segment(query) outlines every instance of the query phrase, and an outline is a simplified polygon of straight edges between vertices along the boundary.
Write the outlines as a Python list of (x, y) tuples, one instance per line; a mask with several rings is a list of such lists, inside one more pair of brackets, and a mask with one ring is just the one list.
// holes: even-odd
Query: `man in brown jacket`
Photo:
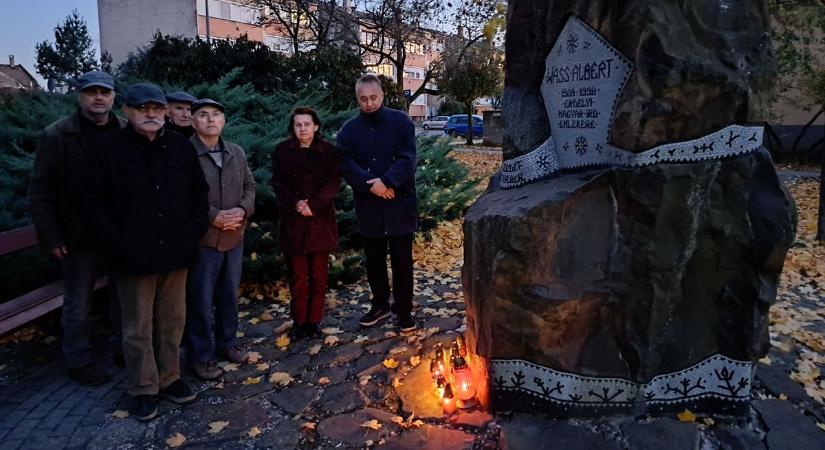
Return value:
[[(84, 385), (97, 385), (109, 380), (109, 375), (94, 365), (90, 345), (91, 328), (90, 313), (93, 290), (97, 278), (103, 275), (101, 249), (95, 245), (95, 231), (88, 226), (88, 216), (82, 208), (88, 203), (83, 199), (91, 156), (97, 145), (97, 136), (125, 127), (126, 121), (115, 116), (111, 111), (115, 97), (113, 76), (99, 70), (82, 74), (77, 80), (78, 109), (70, 115), (48, 126), (38, 144), (30, 186), (30, 201), (32, 217), (40, 245), (60, 263), (64, 277), (64, 303), (62, 313), (63, 339), (62, 348), (70, 379)], [(114, 357), (119, 366), (123, 364), (119, 310), (116, 296), (112, 294), (113, 336)]]
[[(203, 379), (215, 379), (223, 373), (215, 364), (215, 355), (237, 364), (245, 362), (247, 353), (237, 345), (238, 311), (237, 294), (241, 278), (244, 230), (248, 219), (254, 212), (255, 183), (242, 148), (221, 138), (221, 133), (225, 124), (224, 105), (210, 99), (202, 99), (193, 103), (191, 111), (195, 133), (190, 139), (197, 151), (200, 163), (209, 186), (210, 225), (206, 234), (200, 241), (198, 262), (190, 268), (187, 283), (187, 319), (185, 335), (187, 357), (197, 376)], [(212, 313), (214, 306), (214, 324)]]

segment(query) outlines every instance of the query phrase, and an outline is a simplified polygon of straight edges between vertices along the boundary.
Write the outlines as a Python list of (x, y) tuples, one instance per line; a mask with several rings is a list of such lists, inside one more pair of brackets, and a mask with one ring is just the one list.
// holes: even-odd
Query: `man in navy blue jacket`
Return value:
[(413, 272), (412, 243), (417, 224), (415, 178), (415, 170), (417, 162), (414, 125), (405, 113), (383, 106), (384, 95), (379, 78), (368, 73), (357, 81), (355, 88), (360, 114), (345, 123), (337, 136), (337, 145), (341, 161), (341, 174), (353, 190), (357, 218), (365, 249), (368, 280), (372, 293), (372, 309), (358, 321), (364, 327), (373, 326), (390, 314), (389, 298), (390, 294), (386, 257), (389, 250), (392, 267), (392, 292), (394, 300), (392, 311), (397, 314), (401, 332), (409, 332), (417, 328), (412, 316)]

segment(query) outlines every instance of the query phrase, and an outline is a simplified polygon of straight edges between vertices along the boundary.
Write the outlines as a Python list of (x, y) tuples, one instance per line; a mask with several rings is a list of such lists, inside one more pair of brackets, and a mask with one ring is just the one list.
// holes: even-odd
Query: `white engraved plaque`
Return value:
[(632, 70), (632, 64), (592, 29), (575, 17), (571, 17), (560, 34), (546, 60), (542, 90), (555, 148), (562, 167), (578, 167), (609, 162), (612, 157), (608, 151), (610, 132), (618, 97)]

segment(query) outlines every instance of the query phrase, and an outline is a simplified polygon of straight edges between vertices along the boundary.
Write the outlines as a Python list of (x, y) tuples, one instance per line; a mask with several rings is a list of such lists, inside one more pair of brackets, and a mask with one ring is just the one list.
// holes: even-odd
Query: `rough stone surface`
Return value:
[(300, 430), (300, 424), (292, 420), (282, 420), (275, 425), (272, 429), (262, 434), (257, 443), (256, 448), (291, 449), (298, 448), (298, 444), (302, 434)]
[[(319, 435), (330, 440), (358, 446), (363, 446), (366, 441), (370, 440), (377, 442), (393, 433), (398, 431), (398, 427), (393, 421), (394, 416), (381, 410), (368, 408), (348, 414), (331, 417), (320, 422), (317, 428)], [(383, 426), (378, 430), (362, 427), (362, 423), (376, 419)]]
[(483, 427), (494, 420), (493, 416), (484, 411), (475, 410), (466, 412), (459, 410), (455, 418), (455, 423), (459, 425), (466, 425), (478, 428)]
[(316, 403), (318, 408), (328, 413), (340, 413), (349, 411), (365, 406), (365, 398), (358, 388), (358, 385), (354, 382), (347, 382), (325, 389), (323, 393)]
[(757, 382), (761, 384), (768, 392), (777, 397), (784, 395), (792, 400), (800, 402), (810, 399), (802, 386), (790, 379), (790, 372), (779, 366), (759, 364), (755, 374)]
[(295, 376), (303, 372), (304, 369), (311, 359), (306, 354), (294, 354), (296, 355), (291, 355), (283, 359), (276, 364), (272, 365), (270, 369), (270, 373), (279, 372), (284, 372), (290, 374), (291, 376)]
[[(754, 153), (729, 160), (686, 164), (663, 164), (634, 169), (585, 171), (502, 191), (495, 181), (464, 216), (465, 254), (462, 276), (467, 313), (467, 336), (470, 349), (487, 358), (525, 360), (553, 369), (588, 376), (618, 377), (644, 384), (657, 375), (683, 370), (716, 353), (747, 362), (767, 351), (767, 310), (775, 299), (778, 275), (795, 230), (792, 200), (782, 186), (766, 149)], [(773, 75), (764, 0), (738, 3), (729, 9), (711, 1), (687, 2), (529, 0), (509, 3), (504, 118), (506, 125), (504, 159), (528, 152), (552, 132), (539, 90), (544, 80), (545, 59), (571, 13), (591, 26), (635, 65), (617, 104), (610, 142), (635, 153), (662, 144), (698, 138), (730, 124), (761, 120)]]
[(700, 136), (729, 124), (764, 120), (769, 92), (776, 74), (767, 27), (766, 1), (738, 2), (724, 8), (716, 1), (683, 2), (675, 0), (651, 2), (640, 0), (617, 2), (606, 0), (583, 2), (575, 0), (534, 0), (509, 3), (506, 46), (506, 83), (503, 97), (504, 139), (505, 158), (530, 150), (545, 140), (551, 130), (539, 88), (544, 77), (545, 59), (571, 13), (592, 27), (636, 66), (618, 102), (619, 106), (612, 130), (614, 144), (629, 150), (650, 148), (661, 143), (678, 141)]
[(675, 450), (698, 450), (700, 441), (697, 424), (681, 422), (673, 419), (660, 418), (647, 423), (625, 423), (621, 427), (631, 448), (641, 450), (656, 450), (664, 448)]
[(429, 425), (425, 425), (417, 429), (406, 431), (398, 435), (386, 439), (384, 443), (376, 447), (377, 449), (392, 450), (459, 450), (466, 449), (468, 450), (473, 448), (474, 436), (465, 432), (457, 430), (446, 429)]
[(716, 428), (714, 434), (720, 444), (721, 450), (767, 450), (766, 445), (756, 436), (752, 433), (747, 432), (741, 429), (735, 428), (728, 426), (721, 426)]
[(551, 421), (534, 416), (522, 414), (514, 414), (510, 420), (501, 422), (502, 431), (503, 447), (509, 450), (535, 450), (539, 448), (551, 448), (585, 450), (620, 450), (621, 446), (610, 440), (583, 427), (560, 422)]
[(481, 355), (492, 358), (521, 358), (555, 369), (582, 374), (615, 376), (645, 383), (655, 375), (683, 369), (716, 352), (745, 361), (763, 352), (767, 343), (767, 309), (775, 298), (776, 280), (793, 235), (792, 204), (777, 178), (768, 153), (763, 152), (724, 162), (664, 165), (629, 171), (595, 171), (572, 174), (510, 190), (488, 192), (472, 206), (465, 217), (465, 262), (463, 274), (468, 317), (468, 345)]
[(818, 429), (811, 419), (802, 415), (790, 402), (776, 399), (754, 401), (753, 406), (759, 413), (768, 430), (766, 440), (769, 449), (790, 449), (821, 450), (825, 449), (825, 441), (822, 430)]
[(314, 366), (340, 365), (346, 364), (355, 360), (363, 353), (363, 347), (359, 344), (351, 343), (338, 347), (335, 352), (330, 352), (320, 355), (314, 360)]
[(308, 386), (299, 385), (290, 387), (271, 396), (269, 401), (291, 414), (298, 414), (302, 412), (319, 396), (320, 389)]
[[(246, 434), (250, 428), (254, 426), (263, 427), (270, 421), (264, 409), (257, 405), (245, 402), (229, 402), (217, 405), (199, 404), (184, 408), (176, 414), (170, 416), (158, 425), (156, 436), (159, 446), (165, 447), (165, 440), (176, 433), (186, 436), (188, 445), (202, 445), (237, 440)], [(208, 432), (210, 422), (224, 421), (229, 422), (220, 432), (212, 434)]]
[(443, 417), (443, 411), (441, 403), (435, 391), (428, 364), (422, 363), (417, 366), (405, 377), (402, 385), (397, 388), (398, 395), (401, 400), (403, 410), (408, 413), (414, 413), (416, 417), (425, 418), (438, 418)]

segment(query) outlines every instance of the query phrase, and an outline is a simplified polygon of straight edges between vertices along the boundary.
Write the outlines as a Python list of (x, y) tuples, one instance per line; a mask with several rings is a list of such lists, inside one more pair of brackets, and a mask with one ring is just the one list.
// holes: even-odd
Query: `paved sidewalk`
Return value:
[[(110, 367), (106, 368), (115, 375), (112, 381), (98, 387), (87, 387), (79, 385), (66, 378), (62, 363), (56, 362), (38, 370), (19, 384), (0, 391), (0, 449), (39, 449), (84, 448), (94, 436), (100, 425), (124, 392), (125, 370)], [(56, 360), (60, 359), (59, 353), (51, 356)]]
[[(65, 378), (57, 344), (33, 344), (25, 354), (47, 355), (47, 364), (0, 389), (0, 449), (162, 449), (181, 442), (180, 448), (354, 449), (359, 448), (424, 450), (429, 449), (490, 449), (503, 448), (533, 450), (544, 448), (591, 450), (633, 448), (688, 450), (781, 448), (807, 450), (825, 449), (825, 435), (815, 424), (825, 420), (825, 411), (788, 378), (788, 368), (779, 364), (786, 356), (773, 351), (774, 365), (758, 370), (753, 412), (746, 418), (700, 416), (696, 422), (680, 422), (674, 417), (619, 417), (588, 420), (551, 420), (526, 414), (490, 415), (482, 411), (466, 411), (444, 418), (429, 381), (429, 359), (437, 342), (449, 343), (464, 327), (463, 299), (458, 272), (432, 273), (417, 270), (415, 304), (419, 329), (413, 336), (400, 336), (392, 320), (369, 329), (360, 329), (356, 321), (368, 307), (369, 294), (364, 280), (328, 294), (323, 339), (286, 342), (283, 337), (288, 323), (288, 304), (283, 291), (264, 292), (243, 300), (240, 316), (243, 343), (260, 358), (254, 364), (224, 365), (226, 372), (221, 382), (201, 382), (183, 374), (199, 392), (198, 402), (183, 407), (162, 401), (158, 418), (146, 424), (112, 415), (124, 408), (124, 371), (109, 367), (116, 380), (96, 388), (81, 387)], [(2, 364), (21, 368), (25, 366), (19, 358)]]

